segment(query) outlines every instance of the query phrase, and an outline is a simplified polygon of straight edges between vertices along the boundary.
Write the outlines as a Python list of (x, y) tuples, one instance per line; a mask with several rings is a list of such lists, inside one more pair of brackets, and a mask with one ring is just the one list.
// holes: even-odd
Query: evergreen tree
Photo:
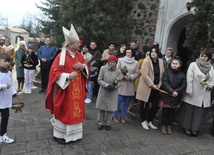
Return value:
[(194, 0), (191, 5), (195, 7), (194, 12), (195, 10), (195, 14), (191, 17), (189, 22), (186, 28), (186, 40), (184, 45), (189, 48), (190, 51), (194, 53), (191, 55), (195, 58), (202, 47), (203, 48), (208, 48), (210, 49), (214, 47), (214, 1), (212, 0)]
[[(118, 1), (112, 0), (105, 1), (99, 0), (61, 0), (59, 4), (60, 8), (56, 7), (59, 12), (58, 12), (57, 16), (53, 16), (54, 18), (52, 23), (48, 21), (41, 23), (46, 29), (53, 30), (53, 35), (59, 47), (64, 40), (62, 30), (62, 26), (66, 27), (69, 30), (71, 22), (77, 31), (78, 35), (82, 37), (85, 43), (89, 43), (91, 40), (95, 40), (101, 49), (106, 48), (110, 42), (114, 42), (118, 44), (124, 43), (128, 43), (131, 39), (133, 25), (135, 24), (135, 20), (131, 17), (132, 5), (132, 0), (122, 0)], [(52, 15), (53, 7), (49, 9), (40, 8), (41, 10), (50, 15)], [(47, 0), (46, 7), (53, 0)]]
[(45, 17), (38, 19), (40, 22), (42, 26), (41, 28), (44, 34), (48, 35), (49, 37), (53, 36), (53, 30), (57, 24), (56, 24), (58, 19), (59, 21), (60, 5), (60, 0), (46, 0), (46, 2), (41, 1), (42, 5), (43, 6), (41, 6), (37, 4), (36, 3), (37, 8), (39, 8), (43, 13)]

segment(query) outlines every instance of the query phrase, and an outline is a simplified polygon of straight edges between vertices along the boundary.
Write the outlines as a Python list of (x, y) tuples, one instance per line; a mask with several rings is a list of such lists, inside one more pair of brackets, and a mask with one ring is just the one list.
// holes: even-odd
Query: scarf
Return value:
[(123, 61), (129, 64), (130, 64), (134, 63), (135, 59), (134, 57), (130, 58), (126, 56), (125, 56), (121, 59), (125, 60)]
[(5, 51), (6, 52), (7, 52), (13, 49), (13, 46), (11, 45), (7, 46), (5, 44), (3, 47)]
[(210, 61), (206, 62), (202, 61), (198, 58), (197, 60), (196, 58), (196, 63), (202, 73), (206, 75), (206, 80), (208, 80), (210, 76), (209, 74), (210, 68), (211, 70), (211, 65)]
[(5, 68), (1, 66), (0, 67), (0, 72), (4, 73), (8, 73), (9, 69), (10, 68)]

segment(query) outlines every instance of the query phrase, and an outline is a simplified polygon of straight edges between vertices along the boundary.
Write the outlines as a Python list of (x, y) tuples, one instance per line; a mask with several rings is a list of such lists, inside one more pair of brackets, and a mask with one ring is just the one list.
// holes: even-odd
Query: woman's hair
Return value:
[(211, 60), (212, 56), (212, 52), (209, 50), (205, 48), (202, 48), (200, 51), (200, 55), (203, 55), (201, 56), (206, 55), (208, 57), (208, 61)]
[(182, 62), (180, 57), (178, 56), (174, 56), (171, 61), (172, 62), (174, 60), (180, 61), (179, 62), (182, 67)]
[[(121, 44), (117, 50), (115, 55), (118, 56), (123, 54), (120, 53), (120, 48), (124, 46), (126, 47), (126, 45), (125, 44)], [(123, 55), (125, 55), (125, 51), (124, 54)]]
[(0, 59), (7, 60), (5, 61), (10, 62), (11, 61), (11, 57), (6, 53), (0, 53)]
[(83, 44), (82, 47), (85, 47), (89, 49), (91, 47), (87, 44)]
[(133, 57), (133, 52), (130, 47), (126, 48), (125, 53), (126, 56), (126, 53), (129, 49), (131, 52), (131, 57)]
[(171, 56), (173, 56), (174, 52), (173, 54), (173, 49), (170, 47), (168, 47), (165, 51), (166, 54), (166, 51), (171, 51)]

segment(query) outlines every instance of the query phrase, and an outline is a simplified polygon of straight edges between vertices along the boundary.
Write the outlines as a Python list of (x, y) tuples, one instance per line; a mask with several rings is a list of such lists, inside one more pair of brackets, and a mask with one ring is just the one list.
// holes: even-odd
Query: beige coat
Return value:
[(105, 49), (107, 50), (103, 50), (105, 51), (103, 52), (101, 60), (104, 61), (102, 60), (107, 60), (108, 59), (110, 55), (115, 55), (116, 51), (117, 50), (111, 52), (113, 53), (110, 54), (108, 53), (110, 53), (109, 50), (110, 49)]
[(128, 71), (127, 75), (131, 77), (131, 80), (130, 81), (122, 80), (120, 83), (120, 87), (118, 89), (118, 93), (119, 95), (128, 96), (135, 96), (135, 87), (134, 83), (136, 78), (139, 77), (138, 63), (136, 60), (135, 61), (133, 56), (133, 61), (129, 62), (126, 61), (126, 57), (122, 57), (124, 58), (119, 58), (118, 63), (117, 65), (119, 69), (120, 69), (126, 66), (128, 70)]
[[(151, 57), (146, 57), (143, 62), (141, 69), (141, 74), (139, 84), (137, 89), (136, 98), (137, 99), (141, 101), (148, 102), (149, 97), (151, 92), (151, 86), (155, 85), (154, 84), (153, 82), (154, 80), (154, 71), (152, 62), (150, 58)], [(164, 70), (163, 60), (159, 59), (158, 58), (160, 70), (160, 77), (159, 84), (162, 84), (162, 78)]]

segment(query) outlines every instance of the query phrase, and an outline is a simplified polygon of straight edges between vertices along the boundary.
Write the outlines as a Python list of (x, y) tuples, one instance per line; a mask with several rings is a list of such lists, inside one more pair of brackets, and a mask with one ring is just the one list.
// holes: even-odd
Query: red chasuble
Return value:
[[(86, 83), (89, 79), (86, 78), (81, 72), (82, 71), (79, 72), (77, 78), (71, 80), (69, 84), (64, 90), (56, 84), (56, 82), (61, 74), (64, 73), (70, 73), (74, 71), (73, 66), (76, 62), (78, 62), (86, 64), (86, 62), (81, 54), (82, 53), (76, 52), (75, 57), (76, 58), (71, 57), (70, 53), (66, 50), (65, 65), (63, 66), (59, 66), (60, 54), (56, 57), (52, 65), (49, 76), (49, 80), (46, 99), (45, 104), (46, 104), (46, 108), (50, 110), (52, 115), (53, 113), (55, 117), (55, 118), (67, 125), (70, 125), (79, 123), (83, 122), (85, 108), (84, 107), (84, 101), (86, 94)], [(56, 92), (53, 92), (55, 88)]]

